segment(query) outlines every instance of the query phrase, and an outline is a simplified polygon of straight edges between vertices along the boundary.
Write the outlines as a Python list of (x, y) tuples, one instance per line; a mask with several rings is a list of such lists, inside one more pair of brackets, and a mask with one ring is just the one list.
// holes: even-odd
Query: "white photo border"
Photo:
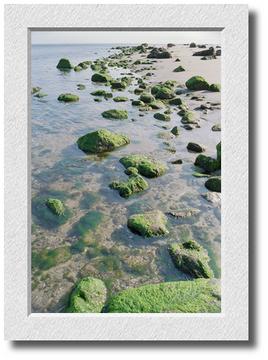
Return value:
[[(5, 339), (10, 340), (85, 340), (176, 341), (227, 341), (249, 341), (248, 328), (248, 9), (247, 5), (139, 5), (5, 5), (5, 12)], [(163, 31), (212, 30), (222, 32), (222, 157), (222, 312), (218, 314), (48, 314), (31, 314), (30, 306), (31, 300), (31, 225), (31, 171), (30, 80), (30, 31), (37, 30), (104, 30), (159, 30)]]

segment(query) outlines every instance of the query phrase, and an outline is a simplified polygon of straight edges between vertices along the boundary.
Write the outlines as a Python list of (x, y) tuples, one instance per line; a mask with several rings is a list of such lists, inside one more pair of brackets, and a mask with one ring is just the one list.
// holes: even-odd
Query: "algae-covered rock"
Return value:
[(155, 97), (157, 99), (165, 100), (167, 99), (171, 99), (175, 97), (174, 91), (170, 87), (162, 85), (156, 85), (152, 87), (151, 92)]
[(186, 110), (181, 110), (179, 113), (180, 116), (182, 116), (181, 122), (184, 124), (198, 124), (197, 114), (192, 111)]
[(209, 87), (209, 91), (214, 92), (219, 92), (221, 91), (221, 87), (220, 84), (211, 84)]
[(168, 234), (168, 229), (166, 228), (167, 220), (166, 216), (159, 210), (155, 210), (141, 214), (137, 214), (130, 216), (128, 220), (127, 225), (131, 231), (135, 233), (144, 237), (150, 237), (159, 236), (163, 235)]
[(176, 136), (178, 136), (180, 132), (180, 130), (178, 126), (174, 126), (171, 130), (171, 133)]
[(215, 51), (214, 47), (209, 47), (209, 49), (203, 50), (193, 53), (193, 56), (213, 56), (215, 55)]
[(205, 151), (205, 148), (202, 146), (196, 143), (190, 142), (189, 142), (187, 146), (187, 148), (188, 150), (196, 153), (200, 153)]
[(106, 300), (107, 292), (105, 285), (101, 280), (90, 277), (86, 277), (79, 281), (75, 288), (70, 297), (70, 305), (66, 312), (77, 313), (99, 313), (101, 312)]
[(172, 71), (175, 72), (182, 72), (186, 70), (181, 66), (180, 66), (176, 68)]
[(83, 70), (83, 68), (79, 66), (75, 66), (74, 69), (75, 72), (78, 72)]
[(191, 275), (197, 278), (201, 277), (208, 278), (213, 278), (213, 273), (209, 265), (209, 258), (207, 253), (205, 249), (199, 245), (195, 240), (189, 240), (182, 243), (175, 243), (170, 245), (169, 250), (171, 256), (175, 265), (178, 269)]
[(166, 171), (166, 166), (160, 162), (143, 155), (130, 155), (120, 159), (120, 163), (124, 165), (125, 168), (133, 167), (137, 168), (140, 174), (148, 178), (152, 178), (157, 177), (163, 175)]
[(221, 177), (219, 176), (211, 177), (205, 182), (205, 186), (208, 190), (216, 192), (221, 192)]
[(164, 48), (153, 48), (149, 54), (148, 54), (147, 58), (156, 58), (160, 59), (171, 58), (172, 56), (170, 52), (169, 52)]
[(163, 121), (170, 121), (171, 119), (169, 115), (168, 114), (160, 113), (156, 113), (153, 115), (155, 119)]
[(152, 94), (142, 93), (144, 94), (141, 94), (139, 99), (144, 103), (150, 103), (154, 101), (155, 100), (154, 96), (150, 95)]
[(73, 66), (69, 60), (64, 58), (63, 58), (61, 59), (60, 59), (56, 67), (61, 70), (69, 70), (73, 68)]
[(194, 76), (185, 82), (186, 86), (189, 90), (197, 91), (200, 90), (207, 90), (209, 89), (209, 85), (208, 83), (203, 77), (199, 76)]
[(58, 216), (63, 215), (64, 213), (64, 206), (61, 200), (53, 198), (48, 198), (46, 202), (46, 206), (52, 211), (52, 213)]
[(155, 110), (162, 109), (164, 106), (163, 102), (159, 100), (155, 100), (157, 101), (154, 101), (149, 104), (151, 108)]
[(71, 258), (71, 255), (70, 248), (66, 246), (62, 246), (64, 247), (60, 247), (53, 249), (42, 249), (42, 250), (38, 252), (34, 250), (33, 249), (32, 256), (32, 267), (38, 268), (41, 270), (47, 270), (50, 268), (67, 261)]
[(32, 87), (31, 94), (34, 94), (38, 93), (41, 89), (41, 87), (37, 87), (39, 86), (35, 87)]
[(106, 129), (100, 129), (100, 130), (87, 134), (81, 137), (77, 141), (78, 147), (82, 150), (86, 152), (93, 153), (99, 153), (111, 151), (119, 147), (129, 144), (131, 140), (127, 136), (120, 134), (113, 133)]
[(130, 167), (128, 168), (124, 171), (126, 175), (138, 175), (138, 169), (134, 167)]
[(221, 312), (221, 305), (220, 301), (221, 297), (220, 292), (220, 285), (218, 280), (214, 279), (197, 279), (192, 281), (178, 281), (144, 285), (136, 288), (129, 288), (111, 297), (111, 298), (108, 304), (108, 312), (113, 313), (217, 313)]
[(217, 157), (217, 159), (220, 163), (221, 161), (221, 142), (216, 145)]
[(134, 90), (134, 94), (137, 95), (139, 95), (143, 93), (145, 91), (141, 88), (137, 88)]
[(63, 94), (59, 95), (58, 100), (58, 101), (67, 102), (74, 102), (79, 101), (79, 96), (78, 96), (74, 94), (68, 93)]
[(102, 83), (106, 83), (110, 80), (110, 76), (109, 75), (104, 73), (100, 74), (101, 73), (96, 73), (92, 75), (91, 80), (93, 82)]
[(211, 157), (200, 154), (201, 155), (198, 155), (195, 161), (194, 165), (199, 167), (209, 173), (220, 169), (221, 167), (221, 165), (219, 161)]
[(128, 101), (128, 98), (126, 97), (120, 96), (116, 96), (118, 97), (114, 97), (113, 100), (116, 102), (124, 102)]
[(127, 198), (132, 195), (143, 191), (147, 189), (149, 186), (145, 179), (144, 179), (138, 174), (134, 174), (129, 176), (128, 180), (124, 182), (122, 181), (115, 181), (110, 184), (110, 188), (114, 189), (119, 191), (119, 195), (122, 197)]
[(169, 101), (169, 105), (173, 105), (178, 106), (183, 104), (183, 100), (182, 102), (181, 98), (178, 97), (170, 100)]
[(102, 116), (105, 118), (110, 119), (115, 119), (120, 120), (127, 119), (128, 117), (128, 112), (125, 110), (120, 110), (112, 109), (110, 110), (109, 110), (102, 112)]
[(145, 105), (143, 101), (139, 100), (133, 100), (132, 103), (133, 106), (144, 106)]
[(102, 96), (106, 98), (112, 98), (113, 96), (113, 94), (104, 90), (101, 89), (91, 92), (91, 95), (96, 96)]

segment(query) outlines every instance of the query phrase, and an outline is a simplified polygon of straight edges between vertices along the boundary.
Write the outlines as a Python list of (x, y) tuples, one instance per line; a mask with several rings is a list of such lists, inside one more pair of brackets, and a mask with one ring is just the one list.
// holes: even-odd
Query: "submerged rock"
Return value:
[(144, 106), (145, 105), (143, 101), (139, 100), (133, 100), (132, 103), (133, 106)]
[(213, 278), (213, 273), (208, 263), (209, 262), (209, 258), (206, 250), (195, 241), (193, 240), (189, 240), (182, 243), (175, 243), (170, 245), (169, 250), (170, 254), (175, 265), (178, 269), (191, 275), (197, 278), (201, 277), (206, 278)]
[(35, 94), (38, 93), (41, 89), (41, 87), (33, 87), (31, 91), (31, 94)]
[(130, 216), (128, 220), (127, 225), (131, 231), (135, 233), (144, 237), (151, 237), (164, 235), (169, 233), (166, 227), (167, 219), (165, 215), (159, 210), (155, 210), (141, 214), (137, 214)]
[(128, 117), (128, 112), (125, 110), (120, 110), (113, 109), (105, 111), (101, 114), (104, 118), (111, 119), (115, 119), (120, 120), (127, 119)]
[(47, 94), (42, 92), (39, 92), (35, 94), (34, 93), (34, 97), (38, 98), (42, 98), (47, 96)]
[(196, 91), (201, 90), (207, 90), (209, 89), (209, 85), (208, 83), (203, 77), (199, 76), (194, 76), (192, 77), (186, 81), (186, 87), (190, 90)]
[(213, 279), (197, 279), (193, 281), (181, 281), (167, 282), (156, 284), (150, 284), (134, 288), (130, 288), (118, 293), (112, 297), (108, 303), (108, 312), (113, 313), (221, 313), (220, 292), (220, 285), (218, 280)]
[(149, 186), (145, 179), (143, 179), (143, 177), (138, 174), (134, 174), (129, 176), (128, 180), (124, 182), (116, 181), (112, 182), (109, 186), (113, 189), (118, 190), (121, 197), (127, 198), (132, 195), (143, 191), (147, 189)]
[(190, 142), (189, 142), (187, 146), (187, 148), (188, 150), (196, 153), (200, 153), (205, 151), (205, 148), (202, 146), (196, 143)]
[(67, 93), (59, 95), (58, 100), (58, 101), (67, 102), (74, 102), (79, 101), (79, 96), (69, 93)]
[(81, 137), (77, 141), (78, 147), (82, 150), (86, 152), (94, 153), (98, 153), (111, 151), (119, 147), (129, 144), (131, 140), (127, 136), (120, 134), (113, 133), (106, 129), (100, 129), (100, 130), (87, 134)]
[(63, 58), (61, 59), (60, 59), (56, 67), (61, 70), (69, 70), (73, 68), (73, 66), (69, 60), (64, 58)]
[(182, 116), (181, 122), (184, 124), (192, 124), (197, 125), (198, 123), (197, 114), (192, 111), (185, 110), (181, 110), (178, 114), (181, 116)]
[(200, 213), (201, 212), (197, 209), (182, 209), (184, 210), (172, 211), (168, 212), (168, 215), (172, 216), (176, 218), (184, 218), (194, 216)]
[(50, 209), (52, 213), (58, 216), (63, 215), (64, 213), (64, 206), (61, 200), (53, 198), (48, 198), (46, 202), (46, 206)]
[(106, 300), (107, 292), (105, 285), (101, 280), (90, 277), (86, 277), (79, 281), (75, 288), (70, 297), (70, 305), (66, 312), (77, 313), (99, 313), (101, 312)]
[(155, 113), (153, 116), (155, 119), (163, 121), (170, 121), (171, 119), (169, 115), (167, 114), (159, 113)]
[(38, 268), (41, 270), (47, 270), (50, 268), (67, 261), (71, 258), (71, 255), (70, 248), (66, 246), (62, 246), (64, 247), (60, 247), (53, 249), (42, 249), (42, 250), (38, 252), (33, 250), (32, 255), (32, 267)]
[(152, 51), (148, 54), (147, 58), (156, 58), (160, 59), (171, 58), (171, 53), (164, 48), (156, 48), (156, 47), (151, 50)]
[(211, 177), (205, 182), (205, 186), (208, 190), (216, 192), (221, 192), (221, 177), (219, 176)]
[(160, 162), (156, 161), (155, 160), (143, 155), (130, 155), (120, 159), (120, 163), (123, 164), (126, 169), (130, 167), (135, 167), (141, 175), (142, 175), (148, 178), (152, 178), (157, 177), (163, 175), (166, 171), (166, 166)]

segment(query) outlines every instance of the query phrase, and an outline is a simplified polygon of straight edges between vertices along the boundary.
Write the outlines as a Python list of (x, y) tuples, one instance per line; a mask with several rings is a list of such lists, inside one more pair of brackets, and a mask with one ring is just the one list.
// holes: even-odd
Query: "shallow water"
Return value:
[[(97, 89), (111, 90), (107, 87), (93, 84), (90, 80), (93, 73), (90, 68), (79, 72), (72, 72), (63, 73), (55, 68), (60, 57), (67, 57), (75, 64), (85, 60), (92, 60), (112, 54), (111, 45), (44, 45), (32, 47), (32, 86), (39, 86), (49, 95), (41, 99), (32, 98), (32, 198), (37, 199), (41, 197), (54, 196), (63, 199), (71, 213), (69, 220), (59, 227), (42, 220), (33, 199), (32, 251), (37, 253), (44, 249), (53, 249), (63, 246), (71, 247), (70, 255), (66, 262), (48, 268), (32, 267), (32, 312), (56, 312), (63, 311), (68, 301), (68, 296), (76, 281), (83, 276), (91, 275), (103, 279), (111, 293), (142, 284), (191, 278), (175, 268), (167, 251), (167, 243), (194, 238), (206, 248), (211, 259), (210, 264), (216, 277), (220, 277), (220, 209), (205, 200), (200, 194), (208, 192), (204, 186), (205, 178), (193, 178), (195, 154), (187, 151), (186, 146), (189, 141), (204, 143), (207, 155), (215, 156), (216, 151), (215, 146), (220, 140), (220, 132), (211, 132), (212, 124), (220, 123), (220, 110), (214, 110), (200, 120), (201, 127), (189, 132), (181, 128), (181, 135), (168, 140), (176, 152), (172, 153), (164, 143), (167, 140), (159, 138), (159, 133), (170, 134), (161, 127), (166, 124), (170, 129), (176, 125), (180, 125), (180, 118), (174, 110), (170, 122), (164, 123), (153, 118), (154, 111), (147, 112), (140, 118), (138, 108), (132, 106), (130, 101), (123, 103), (116, 103), (111, 99), (97, 103), (90, 93)], [(149, 189), (143, 193), (126, 199), (120, 197), (117, 191), (110, 189), (108, 185), (114, 180), (127, 178), (119, 161), (121, 157), (132, 153), (142, 153), (151, 155), (167, 164), (168, 170), (164, 176), (154, 179), (148, 179)], [(169, 218), (169, 235), (160, 238), (144, 239), (131, 233), (126, 226), (128, 216), (141, 211), (156, 209), (166, 212), (185, 208), (194, 208), (200, 210), (199, 214), (189, 218), (179, 219)], [(104, 128), (129, 135), (131, 144), (103, 156), (87, 155), (79, 150), (76, 144), (78, 137), (99, 128)], [(76, 251), (80, 228), (77, 224), (82, 217), (89, 213), (92, 218), (92, 230), (88, 236), (85, 251)], [(112, 108), (128, 110), (129, 119), (121, 121), (103, 119), (101, 113)], [(72, 104), (65, 104), (57, 101), (58, 95), (69, 91), (80, 96), (80, 101)], [(134, 84), (125, 91), (113, 92), (113, 96), (126, 96), (131, 100), (139, 97), (133, 94)], [(130, 71), (123, 69), (109, 71), (115, 77)], [(171, 165), (170, 161), (179, 158), (183, 160), (183, 165)], [(200, 104), (185, 98), (190, 107), (194, 108)], [(86, 90), (77, 90), (78, 83), (86, 85)]]

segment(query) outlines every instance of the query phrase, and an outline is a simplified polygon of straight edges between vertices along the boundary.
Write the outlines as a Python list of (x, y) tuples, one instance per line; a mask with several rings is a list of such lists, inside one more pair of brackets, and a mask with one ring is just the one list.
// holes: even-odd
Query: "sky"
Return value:
[(221, 36), (220, 31), (129, 31), (123, 30), (125, 31), (31, 31), (32, 44), (92, 44), (90, 43), (99, 44), (103, 43), (106, 44), (121, 44), (125, 43), (130, 44), (139, 44), (145, 42), (152, 44), (160, 44), (173, 43), (180, 44), (192, 42), (212, 44), (220, 44), (220, 38)]

